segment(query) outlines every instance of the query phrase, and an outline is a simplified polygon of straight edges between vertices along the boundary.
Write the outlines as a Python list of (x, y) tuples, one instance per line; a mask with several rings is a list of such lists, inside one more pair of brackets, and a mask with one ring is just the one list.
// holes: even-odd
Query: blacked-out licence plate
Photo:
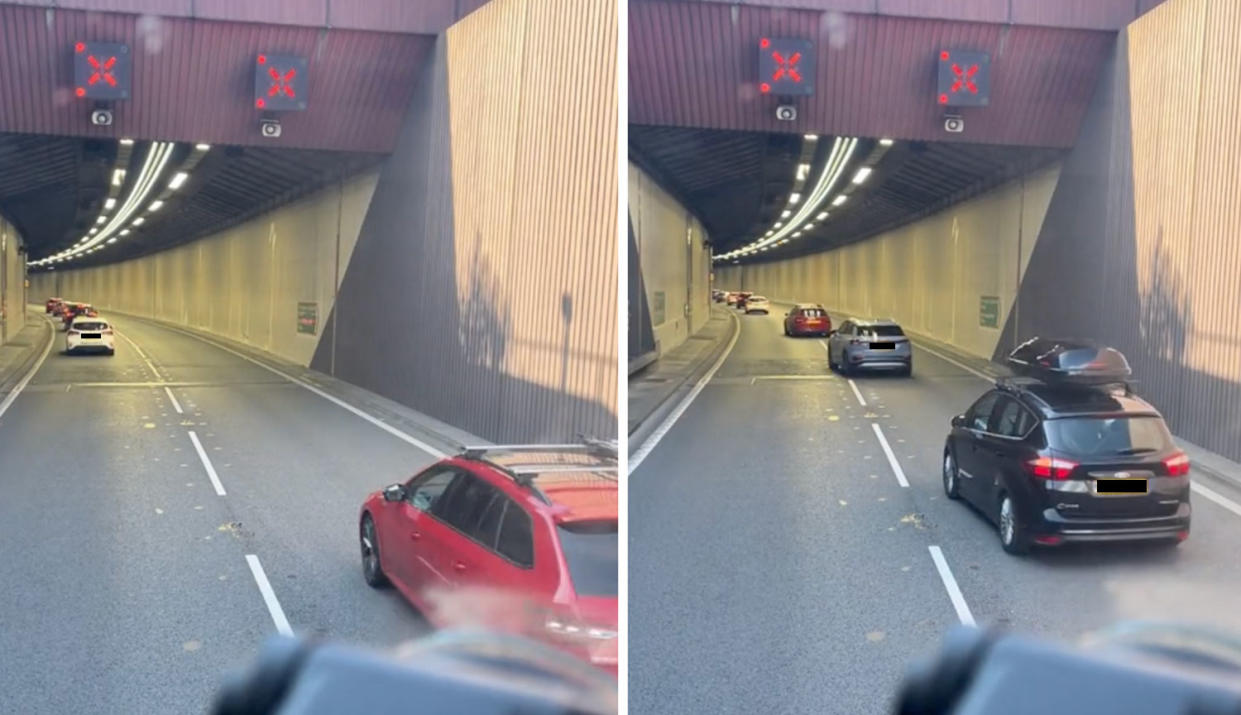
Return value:
[(871, 342), (869, 345), (870, 349), (875, 350), (891, 350), (895, 349), (895, 342)]
[(1148, 493), (1148, 479), (1118, 479), (1100, 478), (1095, 480), (1095, 490), (1097, 494), (1106, 495), (1123, 495), (1144, 494)]
[(100, 339), (102, 334), (98, 333), (82, 333), (81, 336), (82, 339)]

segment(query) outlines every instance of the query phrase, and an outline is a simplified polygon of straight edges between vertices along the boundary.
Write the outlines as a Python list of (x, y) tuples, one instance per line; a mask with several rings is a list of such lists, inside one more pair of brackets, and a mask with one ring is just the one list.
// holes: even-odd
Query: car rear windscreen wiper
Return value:
[(1117, 450), (1115, 454), (1132, 455), (1150, 453), (1160, 451), (1156, 448), (1146, 447), (1133, 447)]

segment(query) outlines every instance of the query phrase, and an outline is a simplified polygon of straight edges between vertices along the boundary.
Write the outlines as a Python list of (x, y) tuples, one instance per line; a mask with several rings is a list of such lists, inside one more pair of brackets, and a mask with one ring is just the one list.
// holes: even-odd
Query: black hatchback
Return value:
[(1160, 413), (1124, 384), (1078, 384), (1025, 377), (1002, 380), (953, 421), (943, 454), (942, 473), (945, 492), (952, 499), (964, 498), (997, 524), (1002, 547), (1010, 553), (1025, 553), (1032, 544), (1053, 546), (1072, 541), (1164, 540), (1175, 544), (1189, 537), (1190, 513), (1189, 458), (1178, 449)]

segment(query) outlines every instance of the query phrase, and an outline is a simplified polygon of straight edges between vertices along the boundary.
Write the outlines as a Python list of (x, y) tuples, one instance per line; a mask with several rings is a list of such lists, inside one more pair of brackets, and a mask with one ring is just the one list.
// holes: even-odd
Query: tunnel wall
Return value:
[[(0, 344), (3, 344), (24, 327), (26, 314), (25, 278), (26, 280), (25, 257), (19, 250), (22, 245), (22, 240), (15, 227), (0, 216)], [(35, 301), (44, 301), (45, 297), (31, 297)]]
[[(175, 248), (128, 261), (83, 270), (36, 273), (31, 283), (34, 301), (52, 295), (91, 302), (103, 310), (114, 310), (174, 322), (244, 343), (302, 365), (309, 365), (335, 298), (337, 276), (343, 276), (379, 175), (373, 170), (220, 233)], [(299, 310), (313, 307), (317, 317), (315, 326), (301, 324)]]
[(702, 224), (640, 168), (630, 161), (628, 175), (628, 209), (634, 232), (651, 324), (660, 353), (666, 352), (681, 344), (704, 325), (709, 317), (710, 250), (705, 242), (708, 237)]
[(492, 0), (442, 35), (421, 79), (395, 151), (385, 165), (333, 316), (331, 340), (323, 341), (311, 365), (490, 439), (506, 441), (564, 440), (579, 432), (616, 438), (618, 324), (616, 3), (612, 0)]
[[(1003, 317), (1016, 300), (1020, 271), (1025, 271), (1061, 169), (1054, 165), (911, 224), (838, 249), (791, 260), (717, 268), (716, 286), (725, 289), (754, 291), (779, 301), (820, 303), (829, 309), (838, 324), (840, 314), (895, 318), (909, 330), (949, 343), (975, 355), (990, 357), (1000, 339)], [(984, 296), (998, 299), (995, 327), (984, 325), (982, 306)]]

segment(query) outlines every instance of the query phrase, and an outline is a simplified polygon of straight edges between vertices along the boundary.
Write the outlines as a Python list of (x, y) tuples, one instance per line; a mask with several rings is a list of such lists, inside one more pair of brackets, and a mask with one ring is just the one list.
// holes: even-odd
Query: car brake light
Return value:
[(1079, 463), (1070, 460), (1047, 457), (1040, 457), (1025, 462), (1026, 469), (1034, 476), (1040, 478), (1058, 480), (1066, 480)]
[(1189, 474), (1190, 466), (1190, 460), (1186, 454), (1178, 451), (1176, 454), (1164, 460), (1164, 464), (1168, 471), (1168, 476), (1184, 476)]

